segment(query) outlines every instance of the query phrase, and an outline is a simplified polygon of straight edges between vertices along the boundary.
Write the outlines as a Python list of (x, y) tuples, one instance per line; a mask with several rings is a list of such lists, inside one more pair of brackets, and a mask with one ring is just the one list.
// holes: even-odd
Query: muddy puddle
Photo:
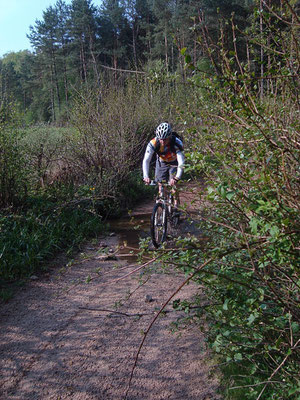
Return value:
[[(147, 212), (142, 214), (139, 213), (130, 217), (129, 216), (109, 221), (110, 231), (111, 232), (119, 237), (119, 247), (118, 255), (129, 262), (136, 262), (136, 255), (139, 251), (139, 246), (140, 240), (150, 238), (150, 218), (151, 214)], [(194, 214), (189, 213), (190, 216), (182, 215), (180, 222), (176, 230), (170, 231), (168, 228), (168, 234), (170, 238), (179, 236), (184, 237), (189, 234), (196, 236), (201, 241), (206, 241), (202, 233), (198, 226), (199, 218)], [(149, 248), (150, 250), (152, 248), (150, 243)]]
[[(110, 226), (110, 232), (114, 232), (119, 238), (120, 253), (124, 256), (130, 252), (128, 251), (133, 251), (133, 254), (128, 259), (131, 263), (134, 259), (134, 254), (138, 251), (140, 239), (150, 238), (150, 218), (154, 203), (154, 199), (147, 199), (138, 204), (128, 215), (118, 219), (108, 221)], [(199, 212), (202, 206), (198, 196), (199, 188), (197, 185), (186, 183), (184, 187), (181, 190), (180, 196), (182, 207), (182, 214), (178, 228), (175, 232), (170, 232), (168, 227), (168, 235), (174, 238), (179, 236), (184, 237), (188, 235), (196, 236), (201, 242), (205, 240), (203, 233), (199, 227), (199, 223), (201, 220), (201, 215)], [(150, 243), (149, 250), (153, 249)], [(131, 250), (130, 248), (133, 248), (137, 250)]]
[(120, 248), (118, 254), (126, 260), (133, 263), (136, 259), (136, 255), (139, 250), (139, 243), (141, 239), (150, 238), (150, 214), (147, 213), (136, 216), (129, 217), (129, 216), (109, 221), (110, 231), (116, 234), (119, 238), (119, 244)]

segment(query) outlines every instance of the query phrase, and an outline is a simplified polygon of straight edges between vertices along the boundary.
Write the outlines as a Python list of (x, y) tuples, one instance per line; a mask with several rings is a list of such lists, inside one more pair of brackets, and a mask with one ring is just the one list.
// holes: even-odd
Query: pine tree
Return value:
[(71, 78), (69, 70), (71, 69), (70, 64), (68, 61), (70, 57), (71, 47), (70, 24), (70, 7), (62, 0), (58, 0), (55, 5), (56, 12), (58, 21), (56, 29), (56, 35), (58, 47), (58, 54), (60, 62), (60, 67), (63, 78), (64, 96), (67, 109), (68, 108), (69, 96), (69, 79)]
[(28, 37), (37, 54), (39, 57), (39, 61), (43, 64), (42, 73), (42, 79), (45, 86), (48, 86), (50, 81), (50, 91), (51, 109), (52, 119), (56, 121), (56, 107), (57, 105), (59, 112), (61, 107), (61, 99), (59, 87), (58, 66), (58, 48), (57, 33), (58, 19), (55, 7), (50, 6), (43, 14), (43, 20), (36, 20), (35, 25), (30, 27), (30, 33)]
[(100, 9), (100, 13), (98, 23), (98, 27), (99, 37), (101, 44), (102, 53), (107, 63), (111, 64), (116, 69), (120, 67), (127, 67), (130, 54), (128, 51), (128, 44), (130, 40), (130, 30), (128, 22), (125, 15), (125, 9), (119, 0), (104, 0)]
[(0, 65), (1, 87), (1, 100), (4, 101), (13, 100), (21, 111), (25, 112), (30, 105), (32, 100), (32, 72), (31, 65), (32, 67), (33, 56), (29, 51), (25, 50), (25, 51), (7, 53), (1, 61)]
[(71, 4), (70, 21), (70, 31), (72, 43), (72, 49), (73, 61), (78, 68), (78, 72), (82, 82), (87, 82), (89, 74), (93, 69), (93, 53), (95, 45), (96, 33), (96, 8), (91, 4), (91, 0), (73, 0)]

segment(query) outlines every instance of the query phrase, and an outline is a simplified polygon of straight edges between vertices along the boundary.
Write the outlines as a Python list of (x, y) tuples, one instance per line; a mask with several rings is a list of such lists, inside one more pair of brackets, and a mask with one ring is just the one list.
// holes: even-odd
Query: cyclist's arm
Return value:
[(148, 143), (145, 153), (142, 166), (143, 168), (143, 178), (145, 179), (149, 178), (149, 170), (150, 162), (154, 153), (154, 149), (151, 143)]
[(183, 151), (180, 150), (176, 152), (178, 164), (177, 168), (177, 172), (175, 178), (177, 180), (179, 180), (181, 177), (183, 172), (184, 164), (185, 160)]

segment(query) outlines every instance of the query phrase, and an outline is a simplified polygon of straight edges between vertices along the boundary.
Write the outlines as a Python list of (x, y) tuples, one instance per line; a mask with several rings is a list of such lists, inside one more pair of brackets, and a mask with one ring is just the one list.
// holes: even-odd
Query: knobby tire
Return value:
[[(173, 195), (171, 193), (170, 195), (169, 202), (171, 206), (170, 215), (171, 216), (170, 220), (171, 226), (175, 228), (179, 223), (180, 218), (179, 214), (175, 215), (175, 213), (178, 213), (178, 207), (177, 209), (174, 205), (175, 199)], [(179, 206), (179, 198), (177, 201), (177, 206)]]
[(156, 248), (160, 247), (161, 244), (166, 240), (167, 232), (167, 210), (166, 210), (164, 205), (160, 203), (156, 203), (153, 209), (153, 211), (151, 217), (151, 236), (153, 244)]

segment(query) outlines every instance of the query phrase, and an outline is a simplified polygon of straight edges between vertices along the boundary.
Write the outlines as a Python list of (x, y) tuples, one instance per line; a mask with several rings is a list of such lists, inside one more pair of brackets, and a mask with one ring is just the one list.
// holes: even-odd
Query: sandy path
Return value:
[[(102, 239), (102, 243), (87, 248), (84, 256), (68, 267), (63, 264), (61, 269), (55, 268), (22, 288), (8, 304), (2, 304), (0, 314), (1, 327), (0, 368), (0, 399), (108, 399), (112, 400), (123, 399), (138, 346), (142, 338), (142, 333), (148, 326), (158, 309), (185, 278), (174, 273), (163, 275), (153, 272), (145, 284), (140, 287), (137, 275), (132, 275), (117, 282), (112, 282), (135, 268), (120, 259), (116, 261), (99, 259), (97, 251), (103, 242), (114, 250), (118, 243), (118, 236)], [(218, 387), (217, 378), (213, 376), (208, 353), (205, 349), (204, 337), (196, 326), (191, 326), (180, 335), (170, 333), (170, 323), (180, 317), (180, 312), (173, 312), (170, 305), (164, 317), (159, 318), (147, 338), (139, 360), (128, 395), (128, 399), (143, 400), (175, 399), (180, 400), (212, 400), (221, 398), (215, 393)], [(195, 288), (189, 284), (178, 297), (189, 297), (194, 294)], [(89, 275), (93, 278), (89, 283), (84, 282)], [(120, 314), (143, 314), (141, 317)], [(95, 272), (99, 267), (101, 272), (99, 277)], [(114, 312), (116, 304), (119, 314)]]

